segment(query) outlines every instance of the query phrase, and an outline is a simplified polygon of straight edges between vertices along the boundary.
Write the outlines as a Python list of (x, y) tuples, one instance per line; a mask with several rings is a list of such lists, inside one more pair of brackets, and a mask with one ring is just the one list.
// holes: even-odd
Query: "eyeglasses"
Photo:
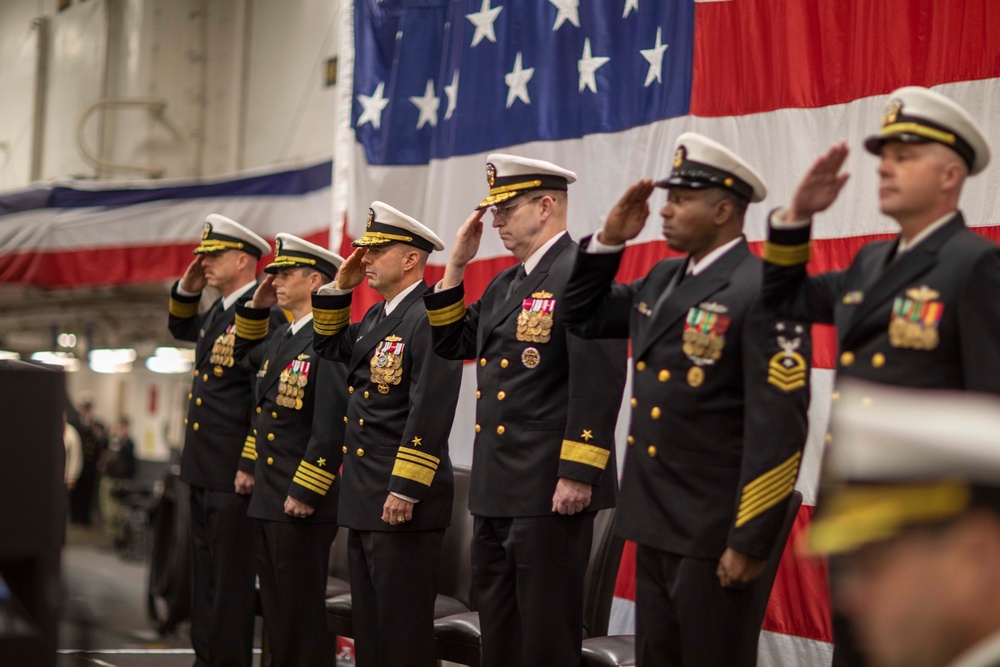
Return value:
[(507, 218), (513, 214), (517, 209), (526, 204), (540, 200), (545, 195), (540, 195), (530, 199), (524, 200), (517, 203), (500, 206), (491, 207), (489, 210), (495, 218)]

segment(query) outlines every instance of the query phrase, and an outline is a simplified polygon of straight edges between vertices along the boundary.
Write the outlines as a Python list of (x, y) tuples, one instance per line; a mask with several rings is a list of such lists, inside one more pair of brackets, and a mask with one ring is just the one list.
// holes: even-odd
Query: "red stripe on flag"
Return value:
[[(98, 285), (105, 286), (172, 280), (180, 277), (192, 260), (192, 250), (197, 246), (196, 242), (181, 244), (141, 245), (52, 251), (29, 251), (0, 256), (0, 283), (29, 284), (45, 288), (82, 287)], [(329, 230), (322, 230), (300, 237), (325, 248), (329, 241)], [(258, 266), (261, 270), (274, 256), (270, 254), (259, 261)]]
[(783, 108), (814, 108), (887, 93), (903, 85), (932, 85), (1000, 76), (1000, 4), (994, 0), (950, 0), (942, 3), (919, 0), (741, 0), (734, 2), (699, 3), (696, 7), (691, 113), (698, 116), (728, 116), (763, 112)]
[(623, 551), (616, 580), (614, 596), (632, 601), (636, 600), (636, 543), (629, 540), (624, 543)]
[(793, 635), (828, 642), (832, 641), (832, 628), (830, 615), (829, 592), (826, 564), (824, 560), (798, 557), (795, 552), (814, 511), (813, 507), (803, 505), (799, 510), (790, 536), (784, 550), (770, 598), (763, 625), (764, 630)]

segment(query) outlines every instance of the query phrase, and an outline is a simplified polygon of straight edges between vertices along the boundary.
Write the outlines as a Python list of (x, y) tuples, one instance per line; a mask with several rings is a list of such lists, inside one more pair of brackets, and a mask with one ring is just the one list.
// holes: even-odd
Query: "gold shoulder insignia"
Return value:
[(553, 294), (545, 291), (538, 292), (532, 293), (532, 298), (541, 299), (548, 299), (553, 297)]

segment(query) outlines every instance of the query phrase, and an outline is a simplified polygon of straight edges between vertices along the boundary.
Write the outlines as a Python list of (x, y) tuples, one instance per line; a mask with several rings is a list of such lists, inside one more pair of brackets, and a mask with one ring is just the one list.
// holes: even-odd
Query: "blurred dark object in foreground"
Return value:
[(66, 491), (63, 480), (65, 452), (63, 445), (63, 412), (65, 408), (65, 376), (62, 370), (16, 361), (0, 361), (0, 423), (3, 427), (0, 445), (0, 542), (0, 578), (5, 584), (0, 587), (0, 665), (55, 666), (57, 625), (61, 590), (59, 571), (66, 512)]

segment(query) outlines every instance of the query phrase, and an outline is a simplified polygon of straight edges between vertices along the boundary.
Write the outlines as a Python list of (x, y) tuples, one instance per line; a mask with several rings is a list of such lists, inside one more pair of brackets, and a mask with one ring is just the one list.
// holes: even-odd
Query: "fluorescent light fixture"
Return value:
[(21, 359), (21, 355), (16, 352), (4, 350), (0, 350), (0, 360), (17, 360)]
[(169, 347), (157, 347), (153, 356), (146, 359), (146, 367), (151, 371), (156, 373), (171, 374), (188, 373), (193, 367), (195, 353), (194, 349)]
[(31, 359), (45, 364), (61, 366), (68, 372), (75, 372), (79, 370), (79, 361), (71, 353), (58, 351), (40, 351), (32, 354)]
[(136, 358), (136, 350), (129, 348), (123, 348), (121, 349), (95, 349), (90, 351), (88, 356), (90, 368), (95, 372), (107, 374), (126, 373), (132, 371), (132, 365)]

